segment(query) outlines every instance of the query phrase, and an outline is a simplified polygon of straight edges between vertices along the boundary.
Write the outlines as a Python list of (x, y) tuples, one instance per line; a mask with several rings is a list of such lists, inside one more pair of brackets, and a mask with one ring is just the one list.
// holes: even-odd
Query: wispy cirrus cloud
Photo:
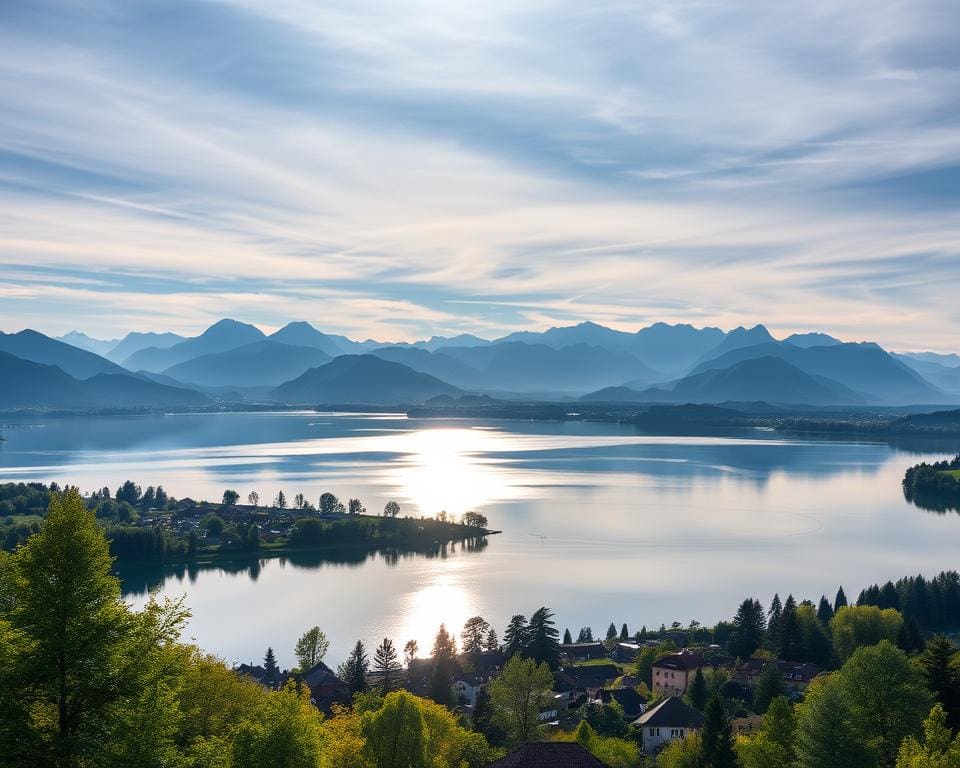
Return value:
[(789, 10), (758, 2), (467, 2), (431, 0), (334, 2), (222, 0), (128, 3), (106, 0), (85, 3), (13, 1), (0, 8), (0, 264), (8, 279), (0, 298), (0, 325), (62, 332), (82, 322), (85, 331), (113, 336), (129, 327), (194, 331), (224, 313), (270, 326), (301, 317), (332, 331), (391, 339), (467, 330), (487, 333), (589, 319), (631, 329), (658, 319), (723, 325), (762, 321), (783, 332), (818, 328), (901, 347), (954, 348), (958, 322), (943, 312), (960, 277), (960, 55), (954, 45), (960, 10), (953, 2), (806, 4)]

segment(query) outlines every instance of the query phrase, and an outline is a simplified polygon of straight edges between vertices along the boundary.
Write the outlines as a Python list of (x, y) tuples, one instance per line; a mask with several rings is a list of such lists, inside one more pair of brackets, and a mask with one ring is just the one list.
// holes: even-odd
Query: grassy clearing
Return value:
[(960, 469), (955, 470), (943, 470), (942, 474), (948, 475), (959, 481), (960, 481)]

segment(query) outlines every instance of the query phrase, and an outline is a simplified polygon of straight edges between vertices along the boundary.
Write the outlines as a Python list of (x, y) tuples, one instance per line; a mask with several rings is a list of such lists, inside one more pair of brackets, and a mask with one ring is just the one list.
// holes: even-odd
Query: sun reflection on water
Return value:
[(437, 631), (442, 622), (459, 643), (459, 634), (467, 619), (479, 613), (474, 596), (467, 586), (465, 563), (461, 560), (432, 561), (430, 570), (420, 587), (404, 596), (401, 608), (401, 620), (397, 635), (400, 646), (413, 638), (418, 644), (420, 657), (429, 655)]
[(444, 510), (450, 514), (460, 516), (467, 511), (476, 510), (496, 501), (518, 498), (523, 495), (523, 489), (512, 484), (503, 462), (490, 458), (482, 458), (485, 454), (504, 449), (497, 433), (479, 429), (443, 428), (421, 430), (403, 436), (404, 457), (388, 469), (389, 480), (398, 490), (398, 495), (416, 506), (421, 514), (432, 515)]

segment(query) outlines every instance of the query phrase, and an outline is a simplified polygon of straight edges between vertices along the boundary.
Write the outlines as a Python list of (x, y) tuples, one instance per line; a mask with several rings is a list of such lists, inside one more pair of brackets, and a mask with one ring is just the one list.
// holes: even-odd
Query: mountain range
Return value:
[[(115, 340), (98, 340), (76, 330), (56, 340), (32, 329), (0, 335), (0, 352), (55, 371), (20, 366), (17, 374), (34, 381), (43, 372), (62, 389), (61, 405), (108, 402), (102, 393), (116, 392), (115, 402), (159, 405), (241, 399), (296, 404), (321, 403), (415, 404), (436, 396), (468, 392), (514, 398), (563, 400), (580, 397), (592, 400), (657, 403), (761, 401), (777, 404), (838, 405), (960, 403), (960, 356), (925, 352), (890, 353), (875, 344), (845, 342), (822, 332), (795, 334), (779, 341), (762, 324), (730, 330), (655, 323), (632, 334), (589, 322), (536, 332), (524, 331), (489, 340), (466, 333), (403, 343), (360, 341), (324, 332), (303, 321), (293, 322), (268, 335), (254, 325), (224, 318), (193, 338), (172, 333), (132, 332)], [(35, 405), (45, 407), (57, 400), (38, 387)], [(30, 389), (8, 400), (22, 408)], [(3, 361), (9, 374), (15, 371), (12, 361)]]

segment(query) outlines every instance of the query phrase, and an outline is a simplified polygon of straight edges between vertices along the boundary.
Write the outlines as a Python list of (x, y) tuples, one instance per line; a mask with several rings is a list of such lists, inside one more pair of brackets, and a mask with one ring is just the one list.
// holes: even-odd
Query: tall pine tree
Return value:
[(504, 634), (504, 651), (508, 658), (518, 654), (523, 655), (527, 642), (527, 621), (525, 615), (514, 615), (510, 620)]
[(358, 640), (345, 662), (338, 667), (338, 676), (345, 683), (352, 693), (358, 693), (365, 692), (368, 688), (366, 680), (369, 664), (364, 644)]
[(529, 643), (527, 649), (527, 655), (538, 663), (546, 663), (552, 671), (559, 667), (559, 633), (555, 626), (552, 610), (542, 606), (531, 617), (528, 629)]
[(705, 721), (701, 734), (701, 762), (704, 768), (737, 768), (737, 760), (733, 745), (734, 741), (730, 723), (724, 712), (720, 696), (716, 694), (708, 703), (705, 714)]
[(401, 670), (401, 666), (395, 646), (389, 638), (384, 638), (381, 644), (376, 648), (374, 658), (373, 669), (379, 674), (381, 690), (386, 693), (394, 689)]
[(268, 647), (264, 659), (264, 668), (265, 670), (264, 681), (268, 687), (273, 688), (278, 687), (280, 680), (280, 671), (276, 661), (274, 652), (272, 647)]

